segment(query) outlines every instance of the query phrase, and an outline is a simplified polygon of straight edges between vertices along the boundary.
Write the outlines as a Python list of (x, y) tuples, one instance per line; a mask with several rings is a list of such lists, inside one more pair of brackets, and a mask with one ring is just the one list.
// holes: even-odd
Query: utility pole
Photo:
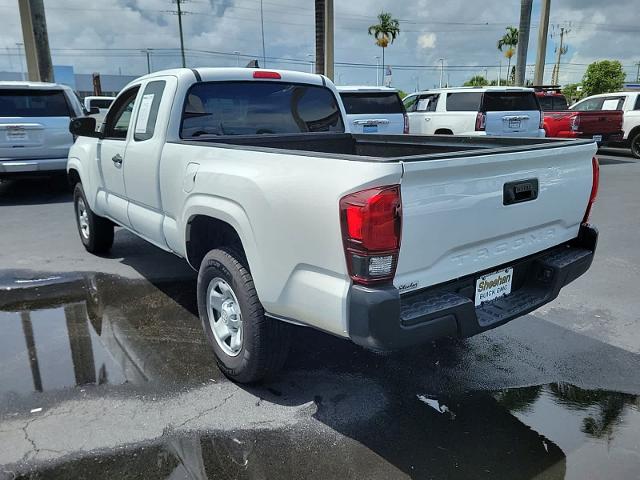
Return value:
[(150, 54), (150, 49), (148, 48), (143, 51), (146, 55), (147, 67), (147, 72), (148, 74), (151, 73), (151, 69)]
[(20, 67), (21, 80), (25, 81), (25, 75), (23, 59), (22, 58), (24, 50), (24, 44), (17, 41), (16, 46), (18, 50), (18, 56)]
[(260, 0), (260, 6), (261, 28), (262, 45), (263, 63), (263, 68), (266, 68), (267, 65), (266, 62), (265, 37), (264, 32), (264, 25), (263, 4), (263, 0)]
[(440, 74), (439, 88), (442, 88), (443, 84), (444, 70), (444, 59), (442, 58), (439, 59), (441, 65)]
[(54, 82), (53, 68), (49, 46), (45, 13), (43, 0), (18, 0), (25, 51), (28, 76), (30, 81)]
[(640, 82), (640, 62), (639, 62), (635, 65), (637, 65), (637, 71), (636, 82)]
[(325, 29), (324, 34), (324, 42), (325, 40), (324, 51), (325, 56), (324, 59), (324, 73), (330, 80), (334, 81), (334, 5), (333, 0), (325, 0), (325, 6), (324, 25)]
[(324, 74), (324, 63), (325, 53), (324, 51), (325, 39), (324, 35), (325, 31), (325, 0), (315, 0), (315, 73), (320, 74)]
[(525, 82), (527, 57), (531, 23), (531, 16), (533, 0), (521, 0), (521, 5), (520, 22), (518, 34), (517, 54), (516, 85), (522, 86)]
[(538, 34), (538, 48), (536, 58), (536, 62), (534, 78), (534, 85), (543, 85), (544, 81), (544, 74), (546, 51), (549, 25), (550, 7), (551, 0), (542, 0), (539, 29)]
[(380, 78), (379, 80), (380, 74), (380, 63), (379, 65), (380, 60), (380, 56), (375, 56), (376, 62), (376, 86), (379, 86), (380, 84)]
[(183, 29), (182, 22), (182, 16), (188, 12), (183, 12), (181, 6), (182, 2), (187, 0), (173, 0), (177, 8), (177, 12), (172, 12), (177, 14), (178, 18), (179, 33), (180, 41), (181, 59), (183, 68), (186, 68), (186, 63), (184, 47)]
[(560, 41), (559, 46), (556, 50), (557, 56), (556, 62), (554, 68), (552, 82), (555, 86), (559, 84), (559, 76), (560, 70), (561, 56), (565, 54), (568, 50), (568, 47), (564, 45), (564, 36), (571, 31), (563, 26), (564, 27), (560, 27)]

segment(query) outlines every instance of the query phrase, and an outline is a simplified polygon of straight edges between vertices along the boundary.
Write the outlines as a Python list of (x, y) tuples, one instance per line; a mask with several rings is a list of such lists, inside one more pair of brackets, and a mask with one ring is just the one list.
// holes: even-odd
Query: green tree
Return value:
[(506, 32), (501, 39), (497, 42), (497, 47), (502, 53), (504, 50), (504, 55), (508, 60), (508, 67), (507, 71), (509, 77), (511, 70), (511, 60), (515, 52), (515, 48), (518, 43), (518, 29), (512, 26), (508, 26), (510, 27), (506, 27)]
[(399, 89), (397, 90), (399, 95), (401, 99), (404, 99), (407, 95), (408, 94), (404, 91)]
[(380, 46), (382, 49), (382, 62), (383, 76), (385, 69), (385, 50), (390, 43), (391, 45), (400, 33), (400, 27), (398, 19), (393, 18), (391, 14), (386, 12), (381, 12), (377, 17), (379, 23), (369, 26), (368, 30), (368, 34), (374, 36), (376, 45)]
[(484, 76), (480, 75), (475, 75), (470, 79), (462, 84), (465, 86), (483, 86), (490, 85), (488, 81)]
[(620, 62), (616, 60), (604, 60), (591, 63), (587, 68), (582, 83), (585, 96), (618, 91), (622, 89), (626, 75)]
[(575, 83), (571, 84), (568, 84), (563, 87), (562, 92), (566, 98), (569, 105), (579, 100), (583, 97), (584, 92), (577, 89), (581, 86), (579, 83)]

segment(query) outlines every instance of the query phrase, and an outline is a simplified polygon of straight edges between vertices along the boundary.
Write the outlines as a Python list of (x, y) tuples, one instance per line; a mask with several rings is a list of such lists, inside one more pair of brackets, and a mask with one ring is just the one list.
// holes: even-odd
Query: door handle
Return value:
[(425, 119), (425, 121), (429, 121), (432, 119), (429, 117), (425, 117), (424, 121)]
[(122, 164), (123, 159), (121, 155), (119, 154), (117, 154), (112, 157), (112, 159), (113, 163), (118, 166), (121, 166)]

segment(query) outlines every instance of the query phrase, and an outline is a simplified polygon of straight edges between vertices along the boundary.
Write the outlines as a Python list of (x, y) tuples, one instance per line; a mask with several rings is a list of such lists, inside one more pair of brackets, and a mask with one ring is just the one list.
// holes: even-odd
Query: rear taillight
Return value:
[(405, 112), (403, 115), (404, 119), (404, 123), (403, 134), (409, 134), (409, 119), (407, 114)]
[(593, 204), (594, 204), (597, 198), (598, 191), (599, 185), (599, 163), (597, 157), (593, 157), (592, 162), (593, 175), (592, 178), (592, 186), (589, 200), (588, 204), (582, 223), (584, 224), (588, 223)]
[(485, 131), (486, 118), (486, 114), (482, 112), (478, 112), (477, 114), (475, 126), (475, 130), (478, 131)]
[(387, 282), (393, 279), (396, 269), (400, 245), (402, 219), (400, 189), (399, 185), (372, 188), (344, 196), (340, 201), (340, 212), (343, 241), (348, 271), (350, 276), (354, 283), (365, 285)]
[(544, 113), (541, 109), (540, 111), (540, 116), (539, 129), (544, 129)]
[(575, 114), (571, 119), (570, 124), (571, 131), (575, 132), (579, 131), (580, 123), (580, 119), (579, 115)]

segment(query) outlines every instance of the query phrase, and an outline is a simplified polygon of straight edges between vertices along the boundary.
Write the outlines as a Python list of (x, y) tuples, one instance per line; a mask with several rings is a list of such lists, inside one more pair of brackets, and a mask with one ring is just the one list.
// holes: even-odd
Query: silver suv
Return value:
[(48, 173), (65, 172), (68, 152), (74, 140), (69, 130), (69, 123), (71, 118), (83, 115), (83, 108), (72, 89), (66, 86), (52, 83), (26, 82), (16, 82), (2, 81), (0, 85), (0, 179), (16, 176), (29, 175), (41, 172)]

